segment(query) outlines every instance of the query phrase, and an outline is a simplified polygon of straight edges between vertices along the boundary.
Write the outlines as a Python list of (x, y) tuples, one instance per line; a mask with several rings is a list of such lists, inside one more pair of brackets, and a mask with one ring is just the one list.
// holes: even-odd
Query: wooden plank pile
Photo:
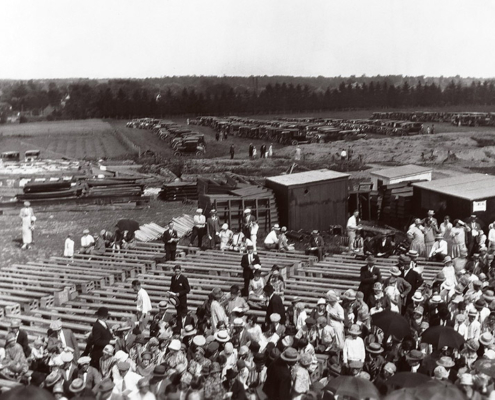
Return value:
[[(166, 228), (152, 222), (147, 224), (141, 225), (139, 230), (135, 231), (135, 236), (138, 241), (145, 242), (149, 242), (161, 238), (166, 229)], [(188, 236), (191, 232), (194, 225), (193, 217), (189, 215), (183, 214), (182, 216), (171, 219), (174, 223), (174, 229), (177, 230), (179, 237)]]
[(198, 196), (197, 187), (197, 183), (193, 182), (171, 182), (163, 185), (159, 196), (162, 200), (167, 201), (176, 201), (193, 200), (197, 200)]

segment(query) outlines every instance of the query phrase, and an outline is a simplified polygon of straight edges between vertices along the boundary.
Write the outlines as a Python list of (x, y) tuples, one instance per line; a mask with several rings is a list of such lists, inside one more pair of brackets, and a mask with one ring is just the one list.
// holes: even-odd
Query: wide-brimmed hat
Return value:
[(288, 335), (282, 339), (282, 344), (285, 348), (290, 347), (294, 344), (294, 340), (292, 336)]
[(437, 240), (441, 240), (445, 237), (441, 234), (437, 234), (436, 236), (435, 234), (435, 239)]
[(95, 313), (96, 316), (101, 317), (108, 317), (109, 315), (109, 311), (107, 307), (100, 307)]
[(384, 352), (384, 349), (379, 343), (373, 342), (366, 346), (366, 351), (367, 351), (372, 354), (380, 354)]
[(75, 378), (71, 383), (69, 387), (69, 389), (71, 392), (76, 394), (82, 392), (85, 388), (85, 384), (83, 380), (79, 378)]
[(184, 333), (183, 335), (184, 337), (196, 335), (197, 331), (192, 325), (186, 325), (184, 329)]
[(412, 257), (418, 257), (419, 255), (417, 251), (415, 250), (409, 250), (406, 254), (407, 256)]
[(493, 344), (493, 335), (489, 332), (485, 332), (480, 336), (479, 341), (479, 342), (485, 346), (489, 346), (489, 345)]
[(478, 311), (474, 310), (469, 310), (468, 315), (470, 317), (477, 317), (478, 315)]
[(424, 358), (424, 354), (421, 351), (417, 350), (412, 350), (406, 355), (406, 359), (412, 361), (420, 361)]
[(227, 331), (225, 330), (220, 330), (214, 333), (215, 340), (219, 342), (224, 343), (228, 342), (230, 339), (230, 337)]
[(486, 303), (484, 299), (480, 298), (474, 303), (474, 307), (479, 311), (483, 309), (485, 307)]
[(451, 357), (443, 356), (438, 361), (437, 359), (436, 364), (445, 368), (450, 368), (454, 366), (455, 366), (455, 362), (453, 361)]
[(170, 349), (176, 351), (180, 351), (181, 349), (181, 344), (180, 340), (176, 339), (172, 339), (168, 347)]
[(18, 319), (15, 319), (11, 320), (11, 321), (9, 325), (10, 328), (20, 328), (21, 324), (21, 321)]
[(401, 274), (401, 272), (398, 267), (395, 266), (391, 268), (390, 273), (392, 276), (399, 277)]
[(424, 298), (421, 292), (420, 291), (416, 291), (412, 297), (412, 300), (417, 302), (421, 302), (425, 299)]
[(50, 387), (54, 385), (62, 379), (62, 376), (61, 374), (58, 370), (54, 370), (56, 371), (52, 371), (45, 379), (44, 384), (45, 387)]
[(245, 324), (243, 319), (241, 318), (235, 318), (233, 321), (233, 327), (244, 327), (244, 323)]
[(153, 377), (160, 378), (165, 378), (166, 376), (167, 369), (166, 368), (164, 365), (157, 365), (154, 369), (152, 375)]
[(450, 256), (446, 256), (443, 261), (443, 264), (448, 264), (446, 263), (452, 262), (452, 260)]
[(226, 378), (227, 380), (231, 380), (236, 378), (238, 374), (238, 372), (231, 368), (229, 368), (226, 373)]
[(356, 299), (356, 292), (352, 289), (347, 289), (342, 296), (343, 299), (353, 301)]
[(254, 355), (253, 360), (255, 364), (264, 364), (266, 361), (266, 357), (264, 353), (259, 353), (259, 352)]
[(299, 353), (294, 348), (290, 347), (288, 347), (288, 348), (284, 350), (284, 352), (280, 355), (281, 359), (287, 362), (297, 362), (299, 359)]
[(62, 322), (59, 320), (53, 320), (50, 325), (50, 329), (54, 331), (58, 331), (62, 329)]
[(210, 365), (209, 369), (209, 373), (211, 374), (220, 372), (223, 370), (218, 362), (212, 362)]
[(432, 296), (430, 300), (430, 303), (437, 304), (442, 302), (442, 299), (440, 295), (438, 294), (436, 294)]
[(353, 324), (349, 330), (349, 334), (354, 335), (360, 335), (361, 333), (361, 329), (359, 325), (355, 324)]
[(192, 343), (199, 347), (204, 346), (206, 343), (206, 338), (202, 335), (197, 335), (193, 338)]
[(162, 309), (167, 309), (168, 307), (168, 303), (169, 305), (168, 301), (160, 301), (158, 305), (159, 308)]
[(488, 302), (495, 300), (495, 293), (491, 290), (486, 290), (483, 294), (483, 298)]
[(473, 352), (477, 352), (479, 349), (480, 345), (478, 341), (473, 339), (469, 339), (465, 344), (466, 348), (471, 351)]

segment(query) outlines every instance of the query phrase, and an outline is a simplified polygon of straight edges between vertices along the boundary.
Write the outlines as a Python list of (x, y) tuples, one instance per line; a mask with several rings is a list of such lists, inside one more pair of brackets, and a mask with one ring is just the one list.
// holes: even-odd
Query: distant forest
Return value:
[(148, 116), (163, 117), (175, 115), (218, 115), (282, 113), (333, 110), (399, 108), (431, 108), (435, 107), (495, 105), (495, 80), (478, 80), (473, 78), (449, 77), (406, 77), (396, 76), (355, 77), (294, 77), (288, 76), (222, 77), (189, 76), (140, 79), (107, 79), (103, 80), (75, 79), (17, 81), (0, 79), (0, 102), (9, 104), (14, 112), (32, 115), (42, 115), (49, 119), (76, 119), (109, 117), (114, 118), (130, 118)]

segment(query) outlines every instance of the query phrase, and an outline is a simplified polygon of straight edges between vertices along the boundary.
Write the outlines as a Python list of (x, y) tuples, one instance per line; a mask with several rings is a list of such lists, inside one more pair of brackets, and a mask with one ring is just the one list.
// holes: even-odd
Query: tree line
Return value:
[(52, 82), (39, 83), (34, 81), (13, 83), (2, 89), (2, 100), (10, 104), (15, 111), (41, 110), (49, 105), (55, 107), (54, 118), (82, 119), (89, 118), (129, 118), (149, 116), (162, 117), (177, 115), (195, 115), (256, 114), (328, 110), (403, 108), (426, 108), (450, 106), (474, 106), (495, 104), (495, 85), (493, 81), (473, 81), (469, 84), (455, 79), (441, 85), (434, 80), (430, 82), (420, 79), (413, 85), (409, 79), (403, 79), (401, 83), (393, 84), (390, 78), (360, 81), (344, 78), (337, 86), (324, 88), (304, 84), (282, 82), (268, 83), (260, 88), (254, 79), (249, 86), (232, 86), (221, 78), (200, 78), (194, 85), (185, 87), (175, 84), (158, 85), (154, 80), (120, 80), (94, 81), (90, 80), (58, 83)]

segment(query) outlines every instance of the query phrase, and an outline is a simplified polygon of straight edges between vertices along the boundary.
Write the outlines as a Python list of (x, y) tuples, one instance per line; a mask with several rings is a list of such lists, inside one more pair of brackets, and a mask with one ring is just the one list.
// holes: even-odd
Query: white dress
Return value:
[(22, 220), (22, 236), (23, 244), (27, 245), (32, 243), (32, 231), (31, 227), (32, 221), (32, 217), (34, 217), (34, 213), (32, 208), (30, 207), (23, 207), (20, 212), (20, 217)]

